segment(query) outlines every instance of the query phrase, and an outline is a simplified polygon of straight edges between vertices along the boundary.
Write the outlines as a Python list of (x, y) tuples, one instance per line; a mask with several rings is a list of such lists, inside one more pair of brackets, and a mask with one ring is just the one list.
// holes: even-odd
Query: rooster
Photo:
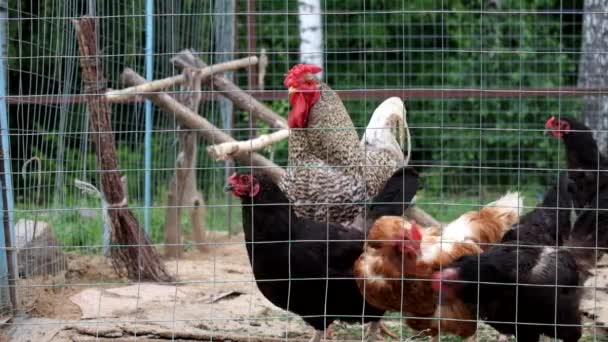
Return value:
[(451, 321), (450, 319), (466, 320), (475, 318), (475, 312), (471, 306), (456, 302), (438, 305), (438, 297), (433, 291), (429, 280), (435, 271), (464, 255), (475, 255), (490, 247), (486, 244), (498, 242), (514, 223), (518, 221), (522, 200), (518, 193), (507, 193), (505, 196), (477, 211), (467, 212), (441, 230), (434, 228), (423, 228), (400, 217), (386, 216), (379, 218), (371, 228), (364, 251), (355, 264), (354, 272), (360, 289), (369, 303), (382, 309), (398, 311), (412, 318), (406, 319), (406, 323), (415, 330), (422, 331), (432, 336), (437, 342), (439, 330), (464, 337), (471, 337), (476, 332), (476, 324), (472, 322)]
[(590, 201), (596, 197), (596, 193), (608, 184), (608, 176), (605, 170), (608, 170), (608, 158), (600, 153), (596, 142), (589, 127), (574, 118), (563, 116), (558, 117), (552, 116), (545, 122), (545, 132), (550, 134), (554, 137), (562, 139), (566, 148), (567, 164), (569, 176), (577, 187), (574, 193), (574, 204), (578, 214), (584, 207), (596, 205)]
[[(226, 189), (241, 198), (243, 223), (246, 247), (258, 288), (267, 299), (277, 306), (301, 316), (303, 320), (315, 328), (315, 333), (311, 341), (317, 341), (322, 338), (324, 330), (336, 319), (354, 322), (372, 322), (367, 337), (372, 339), (380, 325), (379, 320), (385, 311), (368, 304), (362, 296), (353, 277), (353, 264), (362, 252), (365, 236), (362, 231), (338, 225), (318, 222), (297, 216), (287, 198), (269, 176), (263, 175), (234, 174), (229, 179)], [(376, 203), (369, 207), (368, 214), (370, 221), (382, 214), (401, 215), (418, 188), (418, 174), (410, 168), (401, 168), (386, 183), (384, 188), (375, 199)]]
[[(585, 211), (579, 216), (559, 248), (559, 228), (570, 225), (571, 196), (561, 183), (559, 194), (554, 190), (546, 195), (543, 204), (527, 215), (536, 217), (529, 220), (524, 220), (515, 228), (517, 233), (502, 241), (505, 245), (495, 246), (477, 256), (465, 256), (433, 275), (433, 288), (440, 293), (444, 302), (466, 303), (477, 308), (480, 318), (502, 333), (516, 335), (518, 341), (535, 342), (543, 335), (561, 339), (565, 342), (574, 342), (580, 340), (582, 317), (579, 307), (584, 283), (602, 252), (597, 247), (608, 248), (608, 212), (591, 210)], [(602, 209), (608, 209), (608, 194), (604, 190), (595, 201)]]
[(363, 228), (357, 224), (353, 224), (360, 215), (363, 207), (361, 203), (375, 196), (390, 176), (400, 167), (404, 165), (404, 157), (399, 145), (391, 134), (390, 129), (399, 124), (403, 125), (404, 106), (400, 99), (391, 98), (382, 105), (396, 107), (388, 115), (384, 113), (374, 113), (364, 137), (360, 142), (351, 118), (338, 94), (327, 85), (315, 79), (313, 75), (321, 71), (320, 66), (301, 64), (293, 67), (285, 77), (284, 84), (288, 89), (291, 111), (288, 118), (288, 124), (291, 130), (288, 151), (288, 166), (285, 174), (279, 182), (280, 187), (295, 206), (296, 213), (302, 217)]
[(365, 183), (363, 168), (365, 161), (365, 155), (359, 144), (359, 138), (348, 113), (338, 94), (325, 84), (315, 79), (313, 74), (320, 72), (321, 68), (317, 66), (300, 64), (293, 67), (285, 77), (284, 84), (288, 89), (290, 103), (292, 107), (288, 117), (288, 125), (291, 130), (288, 148), (288, 169), (278, 184), (295, 206), (296, 214), (301, 217), (342, 224), (351, 224), (362, 208), (360, 204), (368, 199)]

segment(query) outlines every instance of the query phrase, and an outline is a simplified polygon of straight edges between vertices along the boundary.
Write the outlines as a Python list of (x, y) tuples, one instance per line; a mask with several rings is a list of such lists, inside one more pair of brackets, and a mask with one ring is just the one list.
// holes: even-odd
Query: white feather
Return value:
[(523, 196), (518, 192), (507, 192), (506, 194), (497, 200), (486, 205), (486, 207), (492, 207), (501, 208), (505, 210), (505, 211), (509, 211), (514, 210), (518, 216), (522, 214), (521, 213), (523, 208)]
[[(397, 97), (391, 97), (381, 103), (375, 110), (371, 117), (361, 141), (362, 146), (368, 145), (388, 150), (397, 155), (403, 155), (402, 149), (403, 141), (403, 131), (406, 130), (407, 138), (407, 155), (405, 163), (407, 165), (409, 161), (411, 149), (410, 135), (406, 117), (407, 113), (403, 101)], [(399, 142), (391, 130), (396, 128), (399, 132)]]

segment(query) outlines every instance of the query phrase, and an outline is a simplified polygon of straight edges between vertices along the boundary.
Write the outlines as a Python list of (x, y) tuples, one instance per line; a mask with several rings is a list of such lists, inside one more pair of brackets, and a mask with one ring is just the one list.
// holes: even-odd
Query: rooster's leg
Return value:
[(368, 323), (370, 324), (366, 332), (366, 341), (372, 341), (376, 339), (378, 332), (380, 332), (394, 339), (398, 339), (398, 336), (395, 334), (382, 323), (382, 321), (376, 321)]
[(333, 322), (326, 328), (325, 334), (324, 336), (325, 340), (332, 340), (334, 336)]
[(320, 342), (322, 339), (324, 334), (323, 331), (319, 330), (315, 330), (315, 331), (312, 337), (309, 341), (310, 342)]
[(370, 342), (372, 342), (376, 340), (377, 334), (380, 329), (380, 322), (378, 321), (374, 321), (370, 323), (365, 335), (365, 341)]
[(382, 321), (379, 321), (379, 327), (383, 334), (384, 334), (394, 339), (398, 339), (398, 336), (389, 329), (388, 328)]

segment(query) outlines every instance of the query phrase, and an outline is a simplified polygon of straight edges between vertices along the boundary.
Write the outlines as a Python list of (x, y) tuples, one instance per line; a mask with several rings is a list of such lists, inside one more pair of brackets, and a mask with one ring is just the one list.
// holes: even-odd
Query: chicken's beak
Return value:
[(234, 189), (233, 185), (229, 182), (224, 186), (224, 189), (223, 187), (224, 192), (232, 192), (233, 188)]
[(543, 135), (550, 135), (551, 130), (545, 127), (545, 129), (543, 131)]
[(289, 87), (288, 90), (288, 95), (290, 95), (296, 92), (296, 88), (292, 87)]

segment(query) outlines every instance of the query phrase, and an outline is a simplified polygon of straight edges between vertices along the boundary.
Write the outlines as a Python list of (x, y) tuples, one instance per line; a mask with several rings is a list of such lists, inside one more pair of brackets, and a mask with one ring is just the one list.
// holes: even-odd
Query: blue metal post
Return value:
[[(236, 4), (234, 0), (224, 0), (220, 1), (216, 1), (214, 10), (215, 14), (214, 18), (215, 26), (215, 50), (216, 54), (214, 58), (214, 63), (224, 62), (233, 59), (235, 47), (235, 16)], [(232, 130), (233, 114), (233, 103), (229, 100), (223, 97), (218, 97), (218, 103), (222, 120), (222, 128), (226, 130), (228, 134), (233, 134)], [(228, 221), (227, 223), (229, 236), (232, 234), (232, 196), (226, 196), (227, 215)], [(233, 163), (230, 161), (226, 161), (224, 179), (230, 175)], [(232, 81), (233, 72), (227, 72), (224, 76)]]
[[(149, 100), (145, 100), (145, 129), (144, 144), (145, 154), (144, 158), (145, 169), (144, 174), (145, 178), (144, 195), (144, 229), (148, 234), (150, 230), (151, 218), (150, 207), (151, 209), (151, 190), (152, 186), (151, 177), (152, 145), (152, 104)], [(153, 0), (146, 0), (145, 13), (146, 14), (145, 27), (146, 32), (145, 39), (145, 76), (147, 80), (153, 80), (153, 47), (154, 33)]]
[[(7, 237), (4, 229), (0, 229), (1, 234), (0, 243), (7, 248), (11, 248), (10, 242), (15, 241), (14, 236), (13, 211), (14, 207), (13, 196), (13, 191), (10, 156), (9, 126), (8, 123), (8, 110), (6, 101), (7, 89), (7, 30), (8, 20), (7, 1), (0, 1), (0, 105), (0, 124), (3, 166), (3, 172), (0, 176), (4, 178), (0, 184), (4, 185), (4, 189), (0, 189), (3, 193), (0, 214), (1, 222), (6, 224), (4, 228), (9, 231)], [(0, 275), (2, 278), (2, 285), (6, 284), (5, 280), (10, 283), (16, 282), (16, 274), (9, 274), (11, 269), (15, 272), (17, 266), (16, 253), (0, 253)], [(17, 298), (16, 289), (11, 287), (9, 291), (14, 310), (18, 310), (19, 305)], [(7, 212), (8, 220), (3, 214)], [(8, 267), (10, 262), (13, 267)]]

